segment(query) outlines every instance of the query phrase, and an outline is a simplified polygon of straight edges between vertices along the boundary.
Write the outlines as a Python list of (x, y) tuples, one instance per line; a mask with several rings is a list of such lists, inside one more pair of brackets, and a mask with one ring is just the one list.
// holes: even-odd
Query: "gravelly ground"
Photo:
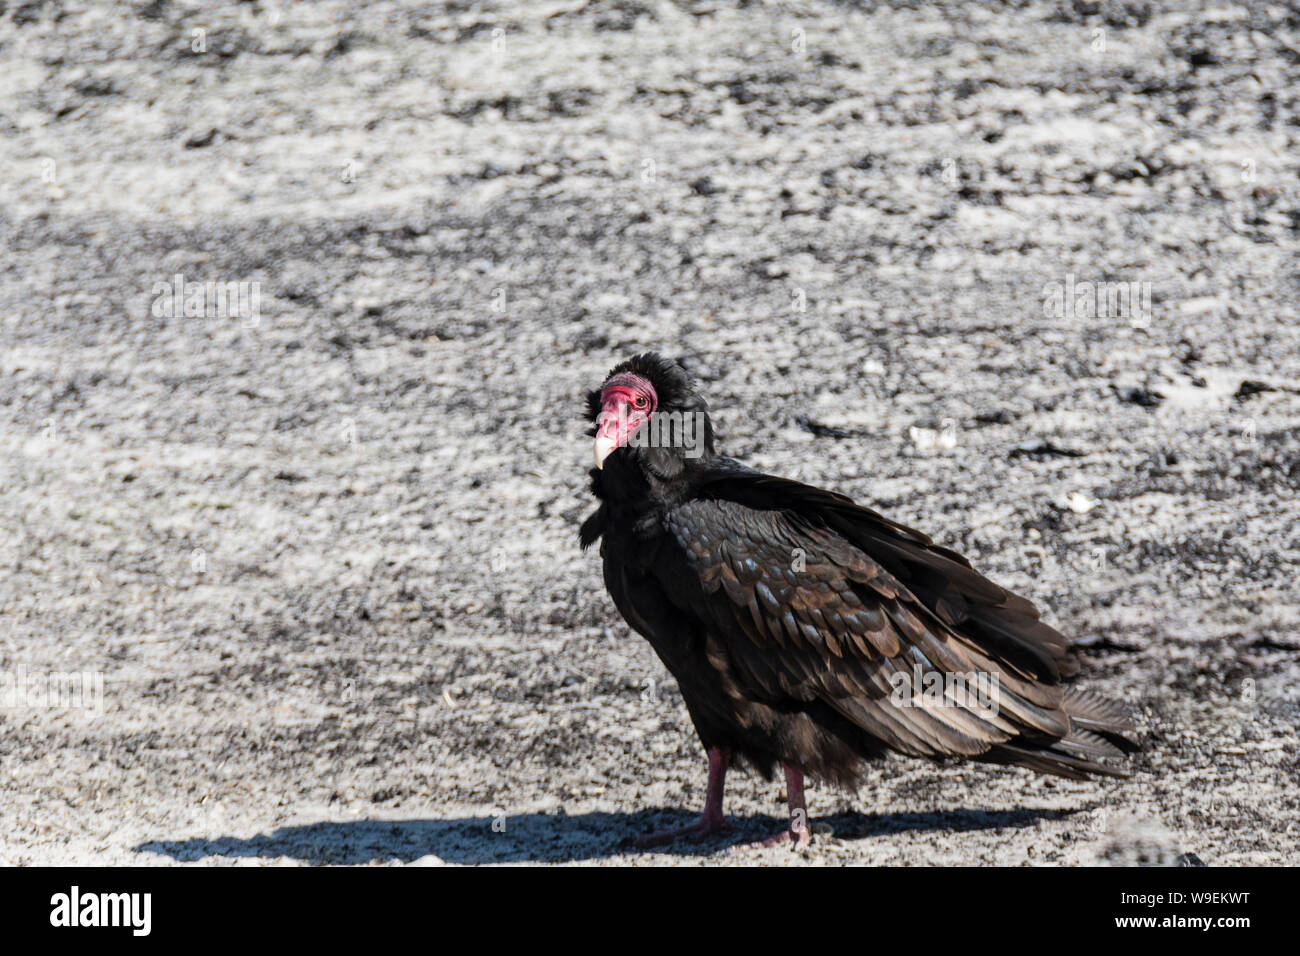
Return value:
[[(1296, 728), (1300, 707), (1300, 336), (1298, 318), (1300, 15), (1279, 4), (1023, 2), (991, 10), (967, 3), (179, 3), (5, 3), (0, 8), (0, 671), (10, 683), (84, 670), (103, 678), (102, 713), (16, 695), (0, 708), (0, 863), (860, 862), (902, 864), (1167, 863), (1190, 851), (1209, 864), (1300, 863)], [(653, 855), (630, 852), (626, 837), (693, 814), (703, 796), (703, 762), (674, 684), (605, 598), (595, 555), (577, 550), (589, 455), (577, 401), (617, 359), (647, 347), (682, 357), (710, 394), (725, 451), (752, 464), (843, 490), (971, 555), (982, 570), (1032, 596), (1060, 628), (1085, 642), (1086, 683), (1136, 706), (1151, 745), (1128, 782), (1070, 784), (1019, 771), (887, 761), (855, 793), (809, 792), (819, 837), (811, 852), (728, 850), (779, 825), (780, 786), (736, 775), (728, 795), (733, 837)], [(189, 281), (258, 282), (256, 314), (160, 316), (154, 293), (177, 272)], [(1049, 283), (1144, 282), (1151, 301), (1119, 315), (1052, 307)]]

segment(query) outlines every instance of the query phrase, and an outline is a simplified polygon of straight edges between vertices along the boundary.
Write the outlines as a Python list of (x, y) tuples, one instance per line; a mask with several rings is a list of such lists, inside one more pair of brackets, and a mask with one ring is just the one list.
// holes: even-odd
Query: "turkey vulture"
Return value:
[(891, 751), (924, 758), (964, 757), (1078, 779), (1094, 774), (1127, 775), (1106, 761), (1136, 749), (1132, 725), (1119, 704), (1060, 683), (1078, 669), (1064, 637), (1041, 620), (1033, 603), (985, 579), (959, 554), (836, 493), (759, 472), (717, 454), (707, 404), (681, 366), (650, 352), (621, 363), (586, 401), (596, 445), (591, 487), (600, 504), (579, 531), (583, 549), (600, 539), (605, 585), (621, 615), (649, 642), (677, 682), (710, 763), (706, 804), (698, 824), (638, 840), (643, 847), (721, 829), (724, 775), (733, 762), (748, 764), (769, 780), (778, 763), (785, 773), (791, 824), (769, 843), (788, 838), (801, 847), (811, 839), (803, 793), (804, 775), (848, 787), (856, 782), (866, 761)]

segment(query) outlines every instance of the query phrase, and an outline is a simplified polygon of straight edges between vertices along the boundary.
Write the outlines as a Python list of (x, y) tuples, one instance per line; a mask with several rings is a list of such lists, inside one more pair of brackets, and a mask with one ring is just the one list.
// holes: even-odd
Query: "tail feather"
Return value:
[(1105, 737), (1077, 727), (1072, 727), (1070, 734), (1056, 743), (1057, 747), (1079, 757), (1104, 759), (1109, 758), (1122, 758), (1126, 752)]
[(1137, 729), (1121, 703), (1078, 688), (1068, 688), (1064, 695), (1063, 706), (1070, 718), (1072, 725), (1104, 737), (1125, 753), (1139, 749), (1137, 742), (1132, 739)]
[(1019, 738), (996, 746), (981, 758), (989, 762), (1021, 766), (1043, 773), (1074, 779), (1085, 779), (1097, 775), (1123, 778), (1129, 776), (1129, 771), (1103, 762), (1109, 759), (1119, 758), (1141, 748), (1135, 738), (1136, 728), (1121, 704), (1093, 693), (1072, 688), (1066, 691), (1062, 704), (1070, 720), (1070, 732), (1063, 737), (1054, 739)]

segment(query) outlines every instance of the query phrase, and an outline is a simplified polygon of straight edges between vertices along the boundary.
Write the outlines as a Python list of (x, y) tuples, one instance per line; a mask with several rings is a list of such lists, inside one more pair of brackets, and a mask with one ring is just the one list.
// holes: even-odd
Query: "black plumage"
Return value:
[[(1135, 748), (1132, 727), (1119, 705), (1061, 684), (1076, 668), (1067, 639), (1041, 620), (1033, 604), (983, 578), (961, 555), (836, 493), (758, 472), (716, 454), (707, 405), (679, 365), (647, 353), (620, 364), (588, 399), (588, 416), (599, 439), (592, 488), (601, 505), (580, 529), (583, 548), (600, 540), (605, 583), (621, 615), (652, 645), (677, 682), (716, 776), (711, 772), (710, 807), (695, 832), (709, 832), (721, 823), (721, 782), (727, 766), (738, 758), (769, 778), (778, 764), (785, 766), (793, 813), (802, 807), (802, 774), (850, 787), (867, 760), (891, 751), (924, 758), (960, 757), (1016, 765), (1071, 778), (1124, 773), (1107, 761)], [(638, 441), (656, 415), (671, 421), (658, 448)], [(678, 423), (681, 416), (699, 416), (693, 448)], [(971, 679), (996, 693), (977, 700), (971, 693)], [(793, 821), (792, 834), (803, 843), (808, 835)]]

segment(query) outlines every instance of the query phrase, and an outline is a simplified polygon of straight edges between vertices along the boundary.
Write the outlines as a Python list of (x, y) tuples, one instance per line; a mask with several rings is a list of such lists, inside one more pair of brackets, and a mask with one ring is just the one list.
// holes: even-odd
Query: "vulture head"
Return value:
[(694, 462), (705, 461), (714, 454), (713, 430), (706, 401), (696, 390), (687, 372), (678, 364), (653, 353), (640, 354), (614, 367), (600, 387), (587, 395), (587, 410), (594, 442), (595, 468), (632, 466), (662, 480), (676, 478)]

